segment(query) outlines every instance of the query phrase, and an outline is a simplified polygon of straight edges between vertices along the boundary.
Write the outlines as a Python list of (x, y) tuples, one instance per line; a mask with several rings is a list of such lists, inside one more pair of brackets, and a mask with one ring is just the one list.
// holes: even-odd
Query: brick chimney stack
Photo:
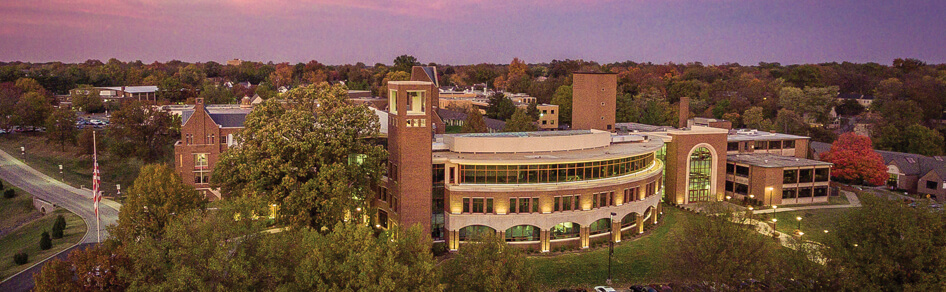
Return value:
[(682, 129), (687, 127), (687, 123), (689, 114), (689, 97), (681, 97), (679, 104), (679, 117), (678, 128)]

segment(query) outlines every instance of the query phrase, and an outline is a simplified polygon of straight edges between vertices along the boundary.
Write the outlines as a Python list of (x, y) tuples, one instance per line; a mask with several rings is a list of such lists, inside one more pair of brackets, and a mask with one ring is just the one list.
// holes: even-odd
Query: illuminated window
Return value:
[(389, 96), (388, 94), (389, 104), (389, 109), (390, 113), (397, 114), (397, 91), (395, 90), (389, 90)]
[(688, 186), (689, 202), (709, 201), (713, 201), (710, 191), (712, 176), (712, 153), (706, 147), (699, 147), (693, 151), (689, 158), (689, 164), (690, 168)]

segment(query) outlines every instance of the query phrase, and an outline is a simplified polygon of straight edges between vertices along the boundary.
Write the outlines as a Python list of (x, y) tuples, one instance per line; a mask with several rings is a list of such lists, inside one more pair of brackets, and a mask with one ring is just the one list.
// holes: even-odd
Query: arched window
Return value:
[(633, 225), (636, 224), (636, 221), (638, 214), (632, 212), (623, 217), (622, 221), (621, 219), (621, 224), (622, 228), (625, 228)]
[(555, 225), (550, 231), (550, 235), (551, 239), (555, 239), (576, 238), (580, 236), (580, 225), (576, 223), (570, 222), (566, 222)]
[(712, 169), (713, 154), (705, 147), (698, 147), (690, 154), (689, 162), (688, 191), (689, 202), (714, 201), (711, 195)]
[(519, 225), (510, 228), (505, 231), (505, 241), (509, 242), (526, 241), (540, 241), (540, 230), (538, 227), (530, 225)]
[(610, 231), (611, 229), (611, 223), (609, 218), (603, 218), (594, 222), (590, 225), (589, 226), (589, 230), (591, 235), (605, 233)]
[(495, 234), (496, 230), (488, 226), (478, 225), (472, 225), (460, 229), (459, 234), (459, 241), (468, 241), (477, 239), (477, 237), (482, 236), (488, 235)]

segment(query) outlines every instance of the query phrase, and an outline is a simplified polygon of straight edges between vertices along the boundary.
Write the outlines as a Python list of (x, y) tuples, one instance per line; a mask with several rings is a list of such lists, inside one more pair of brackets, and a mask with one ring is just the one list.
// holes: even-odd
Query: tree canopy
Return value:
[(832, 145), (829, 151), (822, 155), (821, 160), (835, 164), (831, 171), (832, 176), (843, 181), (859, 183), (865, 183), (873, 185), (883, 185), (887, 179), (887, 169), (881, 156), (873, 149), (871, 141), (869, 137), (858, 135), (852, 132), (841, 135)]
[(294, 89), (259, 105), (247, 116), (243, 129), (235, 138), (242, 146), (226, 151), (217, 163), (211, 178), (212, 185), (220, 188), (229, 197), (257, 197), (263, 204), (280, 204), (280, 218), (295, 226), (331, 227), (359, 207), (366, 208), (371, 186), (378, 185), (387, 153), (383, 146), (370, 142), (380, 133), (378, 117), (364, 105), (354, 105), (347, 102), (347, 92), (343, 86), (323, 84)]

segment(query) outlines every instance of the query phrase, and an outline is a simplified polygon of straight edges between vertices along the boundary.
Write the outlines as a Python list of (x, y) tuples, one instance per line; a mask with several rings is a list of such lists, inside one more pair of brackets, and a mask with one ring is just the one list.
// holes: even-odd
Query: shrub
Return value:
[(438, 257), (443, 255), (447, 253), (449, 251), (445, 242), (436, 242), (432, 244), (431, 249), (433, 255)]
[(14, 189), (6, 189), (4, 192), (4, 198), (10, 199), (16, 196), (16, 193)]
[(52, 237), (57, 239), (62, 238), (64, 234), (63, 234), (66, 227), (66, 222), (63, 216), (62, 215), (58, 215), (54, 224), (52, 228)]
[(14, 263), (17, 265), (22, 265), (27, 263), (28, 261), (28, 254), (24, 253), (26, 252), (21, 252), (14, 255)]
[(49, 232), (45, 231), (44, 231), (41, 236), (40, 243), (39, 242), (41, 250), (48, 250), (48, 249), (52, 248), (52, 243)]

